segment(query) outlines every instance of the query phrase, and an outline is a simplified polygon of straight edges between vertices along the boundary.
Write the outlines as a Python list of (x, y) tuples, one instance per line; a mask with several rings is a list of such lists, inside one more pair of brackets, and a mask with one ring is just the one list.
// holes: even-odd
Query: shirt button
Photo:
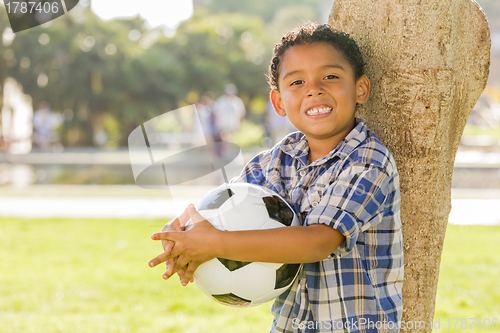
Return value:
[(312, 201), (312, 207), (314, 207), (318, 206), (318, 202), (314, 201), (313, 203)]
[(305, 170), (301, 170), (299, 173), (300, 176), (302, 177), (306, 175), (306, 171)]
[(283, 191), (281, 191), (280, 194), (282, 197), (286, 197), (286, 193)]

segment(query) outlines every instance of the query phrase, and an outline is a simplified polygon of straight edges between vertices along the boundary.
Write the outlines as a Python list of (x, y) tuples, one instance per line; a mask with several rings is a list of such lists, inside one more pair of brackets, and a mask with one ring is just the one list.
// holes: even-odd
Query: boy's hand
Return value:
[[(185, 230), (186, 225), (189, 220), (189, 215), (186, 208), (181, 215), (165, 225), (162, 230), (163, 232), (174, 231), (181, 231)], [(166, 261), (166, 270), (165, 274), (166, 278), (170, 277), (174, 274), (173, 269), (175, 258)], [(175, 243), (172, 241), (163, 240), (162, 243), (165, 252), (168, 253), (171, 251)], [(182, 272), (186, 269), (183, 268), (178, 271)]]
[[(171, 272), (169, 271), (164, 274), (164, 278), (168, 279), (172, 275), (177, 272), (180, 276), (181, 282), (184, 286), (193, 279), (193, 273), (201, 264), (216, 257), (216, 252), (217, 246), (221, 243), (219, 241), (222, 231), (215, 228), (196, 211), (194, 205), (190, 205), (187, 209), (187, 213), (194, 223), (194, 225), (189, 231), (177, 231), (170, 229), (171, 231), (156, 233), (152, 235), (152, 240), (157, 240), (168, 241), (165, 253), (161, 254), (150, 261), (150, 266), (153, 267), (163, 262), (168, 262), (175, 259)], [(168, 246), (171, 242), (175, 242), (175, 246)]]

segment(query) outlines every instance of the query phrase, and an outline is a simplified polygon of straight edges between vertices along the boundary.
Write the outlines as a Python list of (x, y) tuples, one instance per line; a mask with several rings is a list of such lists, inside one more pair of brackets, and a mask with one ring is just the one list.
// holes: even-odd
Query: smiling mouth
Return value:
[(313, 115), (324, 114), (328, 113), (332, 111), (332, 108), (327, 106), (321, 106), (319, 107), (315, 107), (310, 109), (306, 111), (306, 115)]

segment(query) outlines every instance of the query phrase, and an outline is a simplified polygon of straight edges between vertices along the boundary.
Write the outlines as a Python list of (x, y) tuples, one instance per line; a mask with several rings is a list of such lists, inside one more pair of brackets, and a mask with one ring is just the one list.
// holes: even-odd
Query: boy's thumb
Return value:
[(188, 213), (190, 217), (193, 221), (195, 223), (202, 222), (200, 221), (207, 220), (198, 212), (193, 204), (190, 204), (188, 207)]

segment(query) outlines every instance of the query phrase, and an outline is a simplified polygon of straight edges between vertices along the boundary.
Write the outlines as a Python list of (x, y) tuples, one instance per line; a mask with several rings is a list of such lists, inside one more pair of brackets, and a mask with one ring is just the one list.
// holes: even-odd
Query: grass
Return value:
[[(497, 283), (500, 275), (500, 226), (456, 226), (450, 225), (447, 229), (441, 263), (436, 302), (435, 321), (440, 320), (442, 330), (434, 330), (441, 332), (455, 332), (467, 328), (466, 332), (483, 332), (487, 328), (475, 326), (480, 318), (483, 325), (485, 319), (497, 319), (497, 327), (496, 332), (500, 331), (500, 289)], [(459, 322), (452, 318), (461, 318)], [(474, 322), (470, 318), (476, 318)], [(466, 318), (465, 322), (462, 318)]]
[(465, 128), (463, 134), (463, 136), (487, 136), (495, 140), (500, 140), (500, 132), (499, 128), (482, 128), (479, 126), (467, 124)]
[(272, 318), (268, 305), (247, 309), (232, 308), (221, 305), (209, 299), (195, 285), (181, 286), (177, 277), (165, 282), (161, 277), (164, 267), (148, 268), (148, 262), (162, 251), (160, 243), (152, 241), (149, 236), (160, 229), (165, 221), (155, 220), (72, 219), (1, 219), (0, 227), (0, 332), (73, 332), (111, 333), (116, 332), (253, 332), (268, 331)]
[[(149, 238), (150, 234), (159, 230), (165, 221), (161, 220), (67, 219), (36, 219), (2, 218), (0, 222), (0, 332), (81, 332), (102, 333), (123, 332), (180, 332), (184, 333), (195, 332), (268, 332), (271, 324), (270, 304), (247, 309), (241, 309), (222, 306), (206, 297), (194, 284), (183, 288), (176, 277), (169, 281), (162, 281), (163, 268), (151, 268), (147, 266), (149, 260), (161, 252), (161, 246)], [(462, 226), (449, 226), (446, 236), (439, 283), (435, 320), (441, 319), (441, 332), (456, 331), (452, 329), (446, 330), (447, 318), (500, 318), (500, 289), (496, 285), (500, 270), (500, 241), (500, 227)], [(483, 331), (473, 327), (468, 332)]]

